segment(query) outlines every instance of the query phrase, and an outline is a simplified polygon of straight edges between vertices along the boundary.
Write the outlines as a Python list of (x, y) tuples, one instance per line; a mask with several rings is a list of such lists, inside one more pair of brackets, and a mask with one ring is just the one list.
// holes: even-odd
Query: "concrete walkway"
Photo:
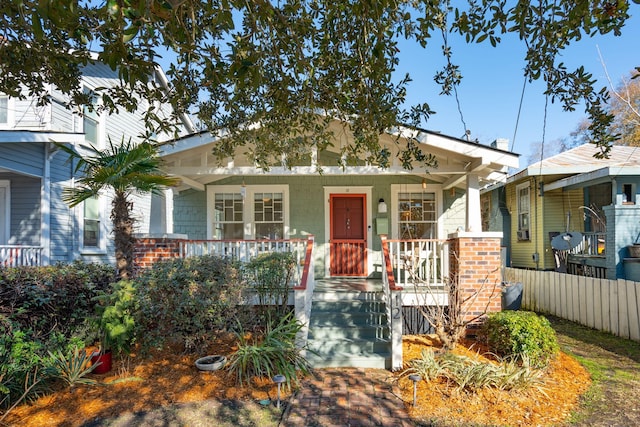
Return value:
[(381, 369), (337, 368), (317, 369), (314, 375), (304, 380), (299, 391), (291, 397), (280, 425), (286, 427), (308, 427), (319, 426), (352, 427), (369, 426), (402, 427), (414, 426), (407, 413), (404, 402), (400, 399), (391, 372)]

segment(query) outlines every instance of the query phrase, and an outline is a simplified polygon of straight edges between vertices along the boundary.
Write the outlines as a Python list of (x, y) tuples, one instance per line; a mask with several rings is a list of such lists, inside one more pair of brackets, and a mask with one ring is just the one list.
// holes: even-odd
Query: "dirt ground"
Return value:
[[(143, 414), (155, 410), (155, 416), (163, 419), (166, 425), (194, 425), (194, 419), (205, 425), (274, 426), (278, 424), (279, 413), (261, 406), (260, 400), (275, 399), (277, 389), (268, 381), (247, 387), (238, 387), (225, 371), (201, 372), (194, 367), (194, 356), (164, 352), (144, 358), (134, 355), (129, 359), (117, 361), (112, 372), (102, 375), (92, 375), (102, 384), (98, 386), (78, 386), (72, 389), (61, 390), (30, 405), (23, 405), (15, 409), (5, 421), (14, 426), (65, 426), (141, 425), (135, 421)], [(441, 383), (420, 383), (418, 405), (414, 408), (406, 404), (413, 418), (429, 425), (435, 419), (446, 423), (437, 425), (503, 424), (516, 425), (558, 425), (568, 418), (571, 411), (576, 407), (579, 397), (590, 385), (589, 374), (572, 358), (562, 354), (550, 367), (543, 390), (520, 393), (491, 391), (475, 395), (453, 392), (451, 388)], [(404, 339), (405, 360), (418, 357), (423, 348), (436, 342), (423, 337), (409, 336)], [(206, 354), (228, 354), (235, 348), (233, 340), (225, 335), (212, 342)], [(404, 402), (412, 403), (412, 386), (401, 382), (399, 384)], [(461, 347), (458, 352), (469, 353), (466, 348)], [(283, 391), (283, 400), (287, 399), (288, 393)]]

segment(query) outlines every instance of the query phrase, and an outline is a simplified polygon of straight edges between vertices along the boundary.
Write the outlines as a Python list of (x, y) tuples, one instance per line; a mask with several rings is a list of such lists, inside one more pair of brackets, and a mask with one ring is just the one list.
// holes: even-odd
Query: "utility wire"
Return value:
[(515, 144), (517, 132), (518, 130), (519, 122), (521, 114), (527, 81), (528, 79), (526, 75), (525, 74), (524, 78), (521, 94), (518, 111), (514, 130), (511, 147), (510, 151), (513, 152)]

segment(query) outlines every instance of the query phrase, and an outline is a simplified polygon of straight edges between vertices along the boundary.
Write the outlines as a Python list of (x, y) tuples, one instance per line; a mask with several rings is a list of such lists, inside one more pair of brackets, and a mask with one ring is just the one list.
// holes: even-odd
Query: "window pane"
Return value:
[(90, 219), (99, 220), (99, 203), (97, 198), (93, 197), (88, 199), (84, 201), (84, 215), (85, 219)]
[(86, 247), (97, 247), (99, 240), (99, 221), (86, 219), (84, 220), (83, 241), (83, 245)]
[(400, 239), (428, 239), (437, 237), (437, 221), (435, 197), (435, 193), (411, 192), (413, 193), (400, 193), (398, 201), (399, 213), (398, 221), (399, 227), (398, 234)]
[(225, 223), (223, 224), (218, 224), (214, 232), (213, 239), (224, 240), (238, 240), (243, 239), (244, 235), (243, 228), (243, 224), (231, 223)]
[(0, 123), (4, 124), (8, 123), (8, 97), (4, 96), (0, 96)]
[(243, 211), (243, 203), (241, 193), (216, 193), (214, 203), (214, 222), (213, 226), (214, 230), (213, 235), (213, 239), (225, 239), (236, 240), (244, 238)]
[(90, 118), (85, 117), (83, 122), (85, 136), (85, 140), (95, 145), (98, 141), (98, 123)]
[(257, 223), (256, 226), (256, 239), (284, 239), (283, 225), (282, 223)]
[(283, 209), (283, 197), (282, 193), (264, 193), (254, 193), (254, 211), (255, 233), (256, 239), (280, 239), (284, 238)]

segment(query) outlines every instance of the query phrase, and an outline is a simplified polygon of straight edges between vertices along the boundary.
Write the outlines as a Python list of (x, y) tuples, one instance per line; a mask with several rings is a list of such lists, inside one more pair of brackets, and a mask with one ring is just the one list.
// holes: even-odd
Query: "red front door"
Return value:
[(367, 246), (366, 235), (366, 194), (336, 194), (330, 196), (330, 272), (331, 276), (366, 276), (366, 250)]

